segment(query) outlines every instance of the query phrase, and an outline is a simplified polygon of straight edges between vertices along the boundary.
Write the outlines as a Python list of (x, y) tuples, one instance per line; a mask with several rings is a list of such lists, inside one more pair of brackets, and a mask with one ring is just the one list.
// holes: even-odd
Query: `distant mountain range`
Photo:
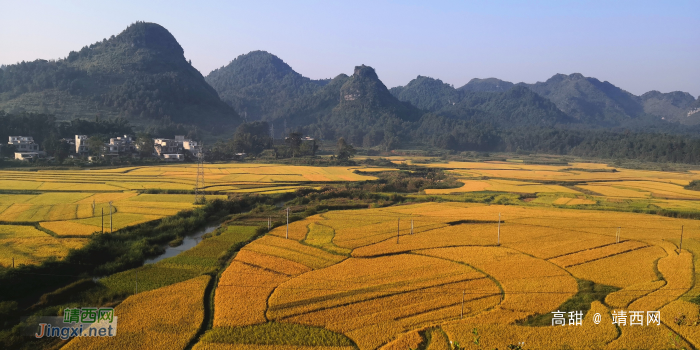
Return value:
[[(602, 129), (628, 128), (649, 132), (688, 131), (683, 125), (700, 125), (700, 101), (686, 92), (661, 93), (653, 90), (638, 97), (606, 81), (577, 74), (558, 74), (545, 81), (532, 84), (506, 82), (495, 78), (473, 79), (458, 89), (437, 79), (419, 76), (405, 85), (387, 89), (373, 68), (363, 65), (357, 66), (351, 76), (341, 74), (332, 79), (314, 80), (303, 76), (275, 55), (264, 51), (254, 51), (236, 58), (227, 65), (213, 71), (204, 77), (185, 59), (183, 49), (168, 31), (157, 24), (139, 22), (130, 26), (120, 34), (69, 53), (66, 58), (54, 61), (40, 60), (5, 66), (0, 69), (0, 109), (10, 113), (28, 112), (54, 114), (60, 119), (107, 117), (124, 117), (137, 126), (182, 123), (215, 133), (224, 132), (245, 121), (263, 120), (271, 124), (277, 137), (296, 129), (327, 140), (343, 136), (356, 145), (389, 147), (395, 142), (427, 137), (436, 142), (460, 142), (459, 137), (485, 138), (472, 132), (476, 126), (484, 130), (533, 128)], [(452, 133), (453, 141), (440, 139), (444, 133)]]
[[(403, 86), (391, 88), (390, 93), (400, 101), (408, 102), (424, 111), (438, 113), (454, 118), (487, 119), (499, 124), (516, 125), (552, 125), (571, 124), (596, 127), (628, 127), (640, 124), (675, 122), (690, 125), (700, 124), (700, 114), (687, 116), (697, 102), (694, 97), (683, 92), (660, 93), (654, 90), (638, 97), (609, 83), (575, 73), (570, 75), (558, 74), (544, 82), (532, 84), (514, 83), (494, 78), (482, 79), (473, 79), (462, 87), (454, 88), (438, 79), (420, 76)], [(255, 111), (253, 119), (272, 120), (288, 118), (292, 105), (318, 93), (327, 84), (327, 80), (315, 81), (302, 76), (274, 55), (263, 51), (256, 51), (239, 57), (228, 65), (212, 72), (206, 79), (219, 93), (224, 101), (235, 107), (240, 114), (243, 110)], [(529, 90), (535, 94), (528, 93), (521, 88)], [(296, 114), (301, 113), (296, 107)], [(308, 117), (306, 123), (312, 122)]]

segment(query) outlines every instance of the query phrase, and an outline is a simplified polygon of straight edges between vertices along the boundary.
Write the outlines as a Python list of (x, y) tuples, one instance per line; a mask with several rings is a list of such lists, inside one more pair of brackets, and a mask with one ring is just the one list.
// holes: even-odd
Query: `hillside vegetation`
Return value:
[(184, 51), (170, 32), (161, 26), (153, 23), (138, 22), (131, 25), (120, 34), (84, 47), (78, 51), (71, 51), (66, 58), (55, 60), (38, 60), (6, 66), (0, 73), (0, 108), (12, 113), (29, 112), (51, 114), (63, 120), (79, 117), (123, 117), (139, 125), (159, 124), (171, 122), (215, 126), (237, 125), (239, 121), (237, 112), (220, 100), (215, 90), (207, 84), (202, 75), (185, 59)]

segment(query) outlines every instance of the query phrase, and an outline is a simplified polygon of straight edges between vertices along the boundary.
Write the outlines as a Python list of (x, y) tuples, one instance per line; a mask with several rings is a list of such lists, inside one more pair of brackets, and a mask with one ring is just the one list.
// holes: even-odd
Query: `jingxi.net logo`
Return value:
[(117, 333), (117, 318), (114, 314), (114, 308), (101, 308), (87, 307), (85, 308), (64, 309), (63, 317), (40, 317), (30, 323), (38, 326), (32, 330), (32, 335), (37, 338), (50, 337), (59, 337), (64, 340), (75, 337), (114, 337)]

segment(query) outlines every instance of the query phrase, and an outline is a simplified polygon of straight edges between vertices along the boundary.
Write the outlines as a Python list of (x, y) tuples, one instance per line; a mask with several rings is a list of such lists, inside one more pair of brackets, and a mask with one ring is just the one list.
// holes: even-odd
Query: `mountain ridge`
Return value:
[(155, 23), (135, 22), (118, 34), (71, 52), (63, 60), (38, 60), (6, 66), (0, 78), (0, 108), (10, 112), (29, 112), (54, 114), (59, 119), (107, 117), (123, 117), (137, 125), (158, 125), (174, 123), (192, 124), (216, 130), (215, 125), (237, 125), (240, 120), (235, 110), (220, 100), (218, 94), (184, 56), (184, 50), (168, 30)]

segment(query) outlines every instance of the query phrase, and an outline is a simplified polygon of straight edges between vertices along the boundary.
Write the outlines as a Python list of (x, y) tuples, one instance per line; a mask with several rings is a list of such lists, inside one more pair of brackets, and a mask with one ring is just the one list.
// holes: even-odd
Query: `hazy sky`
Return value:
[(265, 50), (278, 56), (300, 73), (313, 79), (333, 77), (340, 73), (351, 74), (355, 65), (371, 65), (388, 87), (405, 84), (418, 75), (434, 77), (458, 87), (475, 78), (495, 77), (514, 82), (544, 81), (556, 73), (580, 73), (610, 82), (635, 94), (653, 90), (667, 92), (676, 90), (687, 91), (697, 97), (700, 93), (700, 1), (516, 1), (261, 1), (25, 1), (4, 0), (0, 5), (0, 63), (9, 64), (24, 60), (63, 58), (71, 51), (118, 33), (137, 20), (159, 23), (168, 29), (184, 48), (186, 57), (205, 75), (240, 55), (253, 50)]

